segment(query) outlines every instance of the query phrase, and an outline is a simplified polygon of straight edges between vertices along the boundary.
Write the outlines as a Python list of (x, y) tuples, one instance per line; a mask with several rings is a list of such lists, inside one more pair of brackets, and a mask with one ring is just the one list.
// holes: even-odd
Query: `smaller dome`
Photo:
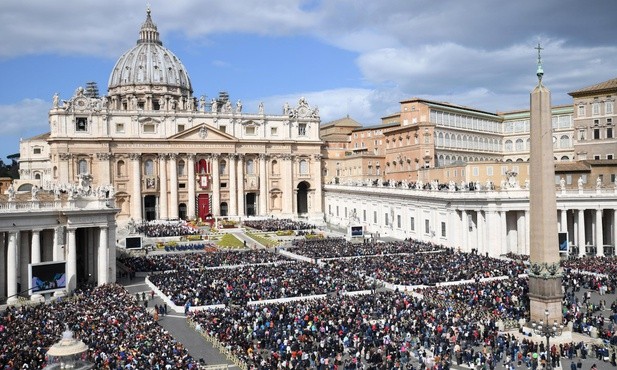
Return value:
[(159, 34), (156, 26), (152, 20), (150, 9), (148, 9), (146, 19), (140, 30), (140, 35), (136, 45), (119, 58), (111, 73), (108, 84), (109, 90), (124, 86), (152, 85), (165, 86), (170, 90), (180, 89), (180, 94), (186, 96), (192, 94), (191, 83), (186, 69), (182, 63), (171, 51), (164, 47), (159, 38)]

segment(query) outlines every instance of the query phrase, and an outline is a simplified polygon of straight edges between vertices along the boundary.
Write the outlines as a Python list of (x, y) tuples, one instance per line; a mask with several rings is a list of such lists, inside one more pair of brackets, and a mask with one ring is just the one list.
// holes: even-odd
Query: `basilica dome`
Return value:
[(108, 83), (109, 95), (118, 97), (130, 95), (139, 96), (145, 94), (174, 96), (188, 98), (192, 95), (191, 82), (185, 67), (182, 63), (171, 51), (164, 47), (159, 38), (157, 27), (152, 20), (149, 8), (146, 19), (142, 25), (136, 45), (125, 53), (119, 58), (112, 71)]

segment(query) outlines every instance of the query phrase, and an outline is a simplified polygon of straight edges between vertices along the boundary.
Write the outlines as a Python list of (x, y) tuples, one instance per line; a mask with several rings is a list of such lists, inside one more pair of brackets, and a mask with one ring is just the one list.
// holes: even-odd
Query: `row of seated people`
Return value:
[(299, 221), (288, 219), (281, 219), (269, 218), (271, 219), (255, 220), (247, 220), (243, 221), (243, 226), (263, 231), (268, 231), (273, 232), (273, 231), (296, 230), (305, 230), (314, 229), (315, 225), (303, 221)]
[(292, 261), (291, 259), (280, 254), (268, 250), (260, 249), (254, 250), (215, 250), (191, 253), (175, 254), (153, 254), (145, 256), (139, 256), (133, 257), (126, 255), (120, 257), (117, 259), (126, 266), (131, 268), (137, 272), (147, 272), (177, 270), (187, 270), (200, 269), (208, 267), (230, 266), (288, 261)]
[(329, 237), (322, 239), (296, 239), (292, 241), (292, 245), (288, 248), (291, 252), (312, 258), (330, 258), (389, 254), (429, 252), (437, 252), (446, 250), (448, 248), (421, 241), (412, 240), (389, 242), (382, 242), (368, 241), (365, 243), (352, 243), (341, 237)]
[(136, 226), (136, 232), (143, 234), (147, 237), (169, 237), (191, 235), (196, 235), (200, 233), (199, 229), (190, 224), (184, 220), (170, 221), (152, 220), (154, 221), (144, 221)]
[(75, 291), (72, 297), (46, 304), (17, 307), (9, 307), (0, 314), (0, 369), (40, 369), (46, 365), (46, 351), (53, 344), (58, 342), (67, 328), (74, 333), (74, 337), (82, 341), (89, 347), (85, 360), (94, 363), (94, 369), (197, 369), (196, 363), (181, 343), (177, 342), (166, 330), (157, 323), (124, 287), (116, 284), (109, 284), (94, 288), (89, 287)]
[(197, 251), (204, 250), (209, 247), (213, 247), (211, 243), (190, 243), (186, 244), (164, 245), (164, 249), (166, 252), (183, 251)]

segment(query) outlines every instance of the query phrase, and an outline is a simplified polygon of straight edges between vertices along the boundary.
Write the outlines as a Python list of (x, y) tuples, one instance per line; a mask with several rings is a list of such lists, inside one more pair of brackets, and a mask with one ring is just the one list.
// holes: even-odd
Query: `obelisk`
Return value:
[(549, 312), (548, 323), (562, 323), (562, 273), (558, 245), (558, 237), (554, 164), (553, 141), (550, 91), (542, 83), (543, 73), (540, 44), (538, 44), (538, 66), (537, 70), (538, 84), (530, 95), (530, 110), (531, 114), (530, 129), (530, 194), (529, 198), (530, 214), (530, 261), (529, 282), (530, 316), (532, 323), (546, 320), (545, 311)]

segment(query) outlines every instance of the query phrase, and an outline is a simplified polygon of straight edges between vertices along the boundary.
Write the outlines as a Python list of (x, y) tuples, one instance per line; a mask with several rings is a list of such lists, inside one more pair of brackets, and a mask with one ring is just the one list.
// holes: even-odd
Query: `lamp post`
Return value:
[(562, 334), (564, 327), (555, 320), (552, 326), (548, 321), (549, 315), (548, 308), (545, 312), (545, 320), (542, 320), (538, 323), (533, 322), (531, 325), (534, 333), (542, 337), (546, 338), (546, 342), (547, 364), (546, 368), (551, 370), (552, 366), (552, 361), (550, 349), (550, 338), (558, 336)]

